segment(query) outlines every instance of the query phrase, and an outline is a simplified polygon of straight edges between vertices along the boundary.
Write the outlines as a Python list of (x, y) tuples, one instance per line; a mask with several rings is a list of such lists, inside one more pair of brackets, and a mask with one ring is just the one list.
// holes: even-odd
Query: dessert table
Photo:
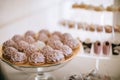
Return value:
[[(21, 18), (16, 19), (12, 21), (0, 26), (0, 35), (1, 39), (0, 40), (0, 44), (1, 44), (6, 40), (10, 38), (15, 34), (23, 34), (25, 31), (30, 30), (37, 31), (41, 29), (47, 29), (51, 31), (57, 30), (61, 31), (65, 29), (63, 29), (57, 25), (59, 20), (61, 19), (58, 13), (59, 13), (58, 10), (60, 8), (57, 4), (52, 7), (51, 7), (44, 11), (44, 10), (42, 11), (38, 10), (30, 15), (24, 16)], [(63, 80), (69, 75), (74, 74), (87, 73), (94, 69), (96, 61), (94, 60), (97, 58), (89, 56), (84, 56), (80, 54), (83, 52), (79, 52), (78, 54), (73, 60), (63, 67), (57, 70), (50, 72), (50, 74), (53, 74), (56, 78), (56, 80)], [(111, 76), (112, 78), (112, 80), (119, 80), (120, 78), (120, 56), (113, 56), (112, 58), (108, 59), (100, 59), (99, 68), (101, 74), (105, 74)], [(27, 79), (30, 75), (31, 74), (27, 74), (20, 71), (18, 71), (14, 69), (8, 65), (4, 63), (0, 60), (0, 67), (2, 71), (5, 76), (6, 80), (27, 80)], [(65, 32), (67, 30), (63, 31)], [(57, 7), (54, 7), (55, 6)]]

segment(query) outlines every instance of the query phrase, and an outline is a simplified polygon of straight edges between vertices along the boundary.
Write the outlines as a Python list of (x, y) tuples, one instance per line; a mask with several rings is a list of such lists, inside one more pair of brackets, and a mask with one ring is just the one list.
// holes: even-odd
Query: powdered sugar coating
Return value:
[(79, 45), (79, 41), (76, 39), (68, 39), (64, 40), (63, 44), (64, 42), (64, 44), (69, 46), (70, 48), (74, 49), (78, 48)]
[(26, 36), (25, 39), (25, 41), (29, 43), (30, 44), (35, 43), (35, 39), (31, 36)]
[(49, 39), (47, 43), (47, 44), (53, 48), (54, 49), (60, 49), (63, 45), (63, 43), (59, 40), (57, 40)]
[(45, 58), (42, 53), (38, 52), (34, 52), (36, 53), (31, 54), (29, 58), (29, 62), (36, 63), (45, 63)]
[(21, 52), (15, 52), (17, 53), (13, 53), (11, 56), (11, 61), (15, 62), (19, 62), (23, 61), (27, 59), (26, 54)]
[(38, 35), (37, 39), (40, 41), (46, 42), (49, 38), (46, 34), (42, 33)]
[(24, 40), (24, 38), (20, 35), (16, 34), (18, 35), (14, 35), (12, 38), (12, 40), (16, 42), (16, 43), (22, 40)]
[(38, 50), (40, 50), (44, 47), (45, 47), (46, 44), (45, 43), (41, 41), (38, 41), (33, 44)]
[(50, 32), (46, 29), (43, 29), (39, 31), (38, 34), (38, 35), (43, 34), (47, 34), (45, 35), (50, 36)]
[(3, 43), (2, 50), (3, 48), (3, 50), (8, 47), (12, 47), (16, 48), (16, 43), (12, 40), (11, 39), (6, 41)]
[(56, 40), (61, 40), (61, 38), (57, 35), (53, 35), (48, 39), (51, 40), (49, 39)]
[(4, 49), (3, 52), (3, 56), (8, 59), (10, 59), (10, 58), (12, 54), (17, 52), (17, 49), (16, 49), (12, 47), (8, 47)]
[(63, 40), (73, 39), (72, 35), (68, 33), (64, 33), (62, 36), (62, 40), (65, 41)]
[(28, 56), (29, 56), (33, 53), (37, 51), (36, 47), (33, 45), (29, 45), (24, 51), (27, 55)]
[(30, 30), (29, 30), (24, 34), (25, 38), (27, 36), (32, 36), (35, 40), (36, 36), (36, 35), (34, 31)]
[(19, 51), (23, 51), (30, 45), (28, 43), (22, 40), (18, 42), (17, 44), (17, 48)]
[(41, 51), (44, 55), (45, 56), (51, 52), (52, 51), (54, 50), (49, 46), (48, 45), (44, 47), (43, 48)]
[(47, 63), (51, 63), (58, 62), (64, 59), (64, 56), (62, 52), (58, 50), (54, 50), (52, 51), (48, 54), (46, 56), (46, 61)]
[(67, 57), (72, 54), (72, 50), (69, 46), (65, 45), (62, 45), (64, 46), (60, 48), (62, 49), (60, 49), (63, 53), (65, 57)]
[(58, 31), (56, 31), (52, 33), (53, 37), (55, 35), (59, 37), (61, 40), (62, 36), (62, 33)]

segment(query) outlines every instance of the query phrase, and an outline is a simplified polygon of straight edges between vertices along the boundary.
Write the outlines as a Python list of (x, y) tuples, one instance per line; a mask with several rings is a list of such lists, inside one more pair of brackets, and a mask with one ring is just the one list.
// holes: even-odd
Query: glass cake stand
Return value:
[(28, 64), (24, 65), (16, 65), (10, 62), (2, 57), (2, 52), (0, 52), (0, 57), (1, 61), (5, 63), (15, 69), (23, 72), (27, 74), (31, 74), (30, 75), (28, 78), (28, 79), (25, 80), (55, 80), (56, 78), (52, 75), (48, 74), (48, 72), (51, 72), (60, 68), (63, 67), (68, 63), (77, 55), (80, 50), (80, 49), (81, 48), (77, 49), (73, 51), (73, 55), (69, 58), (63, 61), (53, 64), (46, 64), (38, 66), (26, 65)]
[(71, 58), (59, 63), (53, 64), (49, 64), (38, 66), (24, 65), (26, 66), (21, 65), (17, 65), (13, 64), (6, 60), (2, 58), (1, 57), (1, 61), (5, 63), (15, 69), (21, 71), (25, 73), (30, 74), (28, 78), (26, 79), (29, 80), (55, 80), (56, 79), (53, 75), (46, 73), (49, 72), (50, 72), (58, 69), (66, 65), (66, 64), (72, 60), (72, 56)]
[(11, 67), (15, 69), (23, 72), (24, 73), (28, 74), (30, 76), (26, 79), (24, 80), (53, 80), (57, 79), (53, 76), (55, 75), (48, 74), (48, 72), (53, 72), (51, 71), (57, 70), (62, 67), (63, 67), (68, 63), (74, 58), (75, 58), (75, 55), (76, 57), (81, 49), (81, 42), (80, 45), (78, 48), (74, 49), (72, 53), (73, 55), (72, 56), (68, 58), (63, 61), (58, 62), (53, 64), (46, 64), (48, 63), (38, 66), (36, 66), (28, 64), (27, 63), (23, 65), (16, 65), (12, 63), (4, 58), (3, 59), (2, 52), (2, 46), (0, 46), (0, 60), (4, 63), (5, 63)]

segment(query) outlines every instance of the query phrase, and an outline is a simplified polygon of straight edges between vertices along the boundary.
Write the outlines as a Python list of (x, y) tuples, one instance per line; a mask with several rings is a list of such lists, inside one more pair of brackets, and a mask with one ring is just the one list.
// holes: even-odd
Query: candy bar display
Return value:
[(67, 28), (67, 26), (70, 30), (71, 28), (74, 29), (76, 24), (77, 26), (78, 31), (79, 30), (82, 29), (88, 31), (94, 32), (96, 30), (98, 32), (103, 32), (103, 28), (104, 29), (106, 33), (112, 33), (114, 29), (114, 32), (120, 33), (120, 25), (112, 25), (114, 26), (107, 25), (103, 25), (93, 24), (89, 24), (80, 22), (76, 22), (76, 23), (72, 21), (66, 21), (68, 20), (64, 21), (66, 20), (62, 21), (61, 20), (60, 24), (65, 27)]
[[(112, 46), (114, 45), (111, 43), (115, 41), (113, 40), (119, 40), (120, 38), (120, 30), (119, 17), (120, 12), (119, 9), (119, 5), (113, 3), (118, 1), (99, 1), (95, 0), (95, 1), (86, 0), (82, 0), (72, 1), (72, 0), (68, 2), (67, 1), (64, 7), (62, 17), (59, 22), (60, 23), (60, 27), (64, 30), (71, 31), (71, 33), (79, 38), (82, 44), (83, 51), (81, 51), (79, 56), (86, 59), (90, 59), (95, 61), (95, 66), (96, 72), (98, 72), (98, 74), (96, 74), (90, 73), (90, 75), (86, 74), (82, 75), (83, 74), (75, 74), (68, 76), (70, 77), (66, 79), (69, 80), (111, 80), (109, 76), (107, 75), (101, 75), (99, 72), (99, 71), (103, 71), (102, 70), (101, 66), (105, 66), (106, 65), (101, 65), (103, 61), (107, 62), (107, 60), (113, 60), (114, 58), (117, 59), (120, 57), (119, 54), (119, 49), (118, 45), (113, 48)], [(88, 39), (91, 41), (86, 41), (86, 39)], [(107, 72), (107, 69), (104, 70)], [(116, 55), (118, 56), (113, 56)], [(100, 69), (99, 67), (100, 65)]]
[[(93, 54), (91, 53), (98, 54), (96, 55), (103, 54), (100, 56), (104, 55), (105, 56), (106, 55), (107, 56), (111, 55), (111, 45), (113, 47), (112, 50), (114, 55), (117, 54), (115, 55), (119, 54), (119, 44), (114, 44), (110, 45), (112, 44), (108, 41), (100, 42), (101, 41), (97, 41), (93, 42), (82, 42), (82, 46), (85, 54), (86, 53), (92, 54), (91, 57)], [(93, 50), (92, 48), (93, 45)], [(116, 52), (116, 53), (115, 54), (115, 52)]]
[(77, 9), (84, 9), (88, 10), (101, 11), (107, 11), (116, 12), (120, 12), (120, 7), (112, 5), (105, 7), (101, 6), (103, 5), (96, 6), (88, 4), (82, 3), (74, 3), (72, 6), (72, 8)]

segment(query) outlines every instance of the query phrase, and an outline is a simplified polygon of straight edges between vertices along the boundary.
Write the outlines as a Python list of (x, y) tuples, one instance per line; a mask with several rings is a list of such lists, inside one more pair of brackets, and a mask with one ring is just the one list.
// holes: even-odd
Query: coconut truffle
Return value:
[(63, 53), (66, 59), (67, 58), (68, 58), (72, 56), (72, 49), (68, 46), (66, 45), (62, 45), (64, 46), (60, 48), (62, 49), (60, 49)]
[(69, 28), (74, 28), (75, 24), (76, 23), (72, 21), (68, 21), (68, 24)]
[(10, 61), (15, 64), (23, 64), (27, 61), (27, 57), (25, 53), (19, 52), (15, 52), (17, 53), (13, 53), (11, 56), (11, 60)]
[(31, 36), (26, 36), (25, 39), (25, 41), (29, 43), (30, 44), (35, 43), (35, 39)]
[(32, 54), (29, 56), (29, 63), (33, 65), (40, 65), (45, 63), (45, 58), (42, 53), (38, 52), (36, 52)]
[(12, 47), (16, 48), (16, 44), (13, 40), (9, 39), (11, 40), (8, 40), (3, 43), (2, 50), (3, 50), (8, 47)]
[(62, 38), (63, 40), (63, 44), (68, 45), (70, 48), (75, 49), (79, 47), (79, 41), (78, 40), (73, 38), (71, 34), (67, 33), (64, 33)]
[(96, 11), (101, 11), (105, 10), (103, 6), (102, 5), (100, 6), (95, 6), (94, 9)]
[(97, 26), (97, 30), (98, 32), (102, 32), (103, 31), (103, 27), (99, 25), (95, 25)]
[(116, 32), (120, 32), (120, 25), (115, 25), (114, 28), (115, 33)]
[(3, 56), (4, 58), (9, 60), (11, 56), (11, 54), (18, 52), (16, 51), (18, 50), (12, 47), (8, 47), (4, 49), (3, 52)]
[(63, 44), (64, 42), (64, 44), (69, 46), (70, 48), (75, 49), (79, 47), (79, 45), (80, 45), (78, 40), (76, 39), (67, 39), (65, 40), (64, 40)]
[(14, 35), (12, 38), (12, 40), (16, 42), (16, 43), (22, 40), (24, 40), (24, 38), (20, 35)]
[(27, 36), (32, 36), (35, 40), (36, 36), (36, 35), (34, 31), (30, 30), (29, 30), (24, 34), (25, 38)]
[(105, 28), (105, 32), (107, 33), (111, 33), (112, 31), (112, 26), (108, 25), (106, 25)]
[(47, 34), (45, 35), (50, 36), (50, 32), (48, 30), (44, 29), (43, 29), (39, 31), (38, 34), (38, 35), (43, 34)]
[(36, 47), (34, 45), (30, 45), (24, 50), (24, 54), (25, 52), (27, 56), (29, 56), (33, 53), (37, 51)]
[(22, 40), (18, 42), (17, 44), (17, 48), (19, 51), (23, 51), (30, 45), (28, 43)]
[(46, 44), (45, 43), (41, 41), (38, 41), (33, 44), (37, 49), (37, 50), (41, 50), (44, 46), (45, 47)]
[(42, 33), (38, 35), (37, 40), (45, 42), (48, 42), (46, 41), (50, 38), (44, 33)]
[(72, 35), (68, 33), (64, 33), (62, 36), (62, 40), (64, 40), (73, 39)]
[(44, 55), (45, 56), (51, 52), (52, 51), (54, 50), (49, 46), (48, 45), (44, 47), (43, 48), (41, 51)]
[(95, 25), (92, 24), (90, 25), (89, 26), (90, 31), (93, 31), (91, 32), (95, 31)]
[(52, 33), (52, 35), (56, 35), (60, 38), (62, 38), (62, 33), (58, 31), (56, 31)]
[(53, 35), (48, 39), (57, 40), (61, 40), (61, 38), (57, 35)]
[(63, 43), (59, 40), (57, 40), (49, 39), (47, 43), (47, 44), (53, 48), (54, 49), (60, 49), (63, 45)]
[(47, 54), (45, 58), (46, 58), (46, 62), (51, 64), (52, 63), (56, 63), (60, 62), (64, 60), (64, 56), (62, 52), (58, 50), (54, 50), (52, 51), (48, 54)]

